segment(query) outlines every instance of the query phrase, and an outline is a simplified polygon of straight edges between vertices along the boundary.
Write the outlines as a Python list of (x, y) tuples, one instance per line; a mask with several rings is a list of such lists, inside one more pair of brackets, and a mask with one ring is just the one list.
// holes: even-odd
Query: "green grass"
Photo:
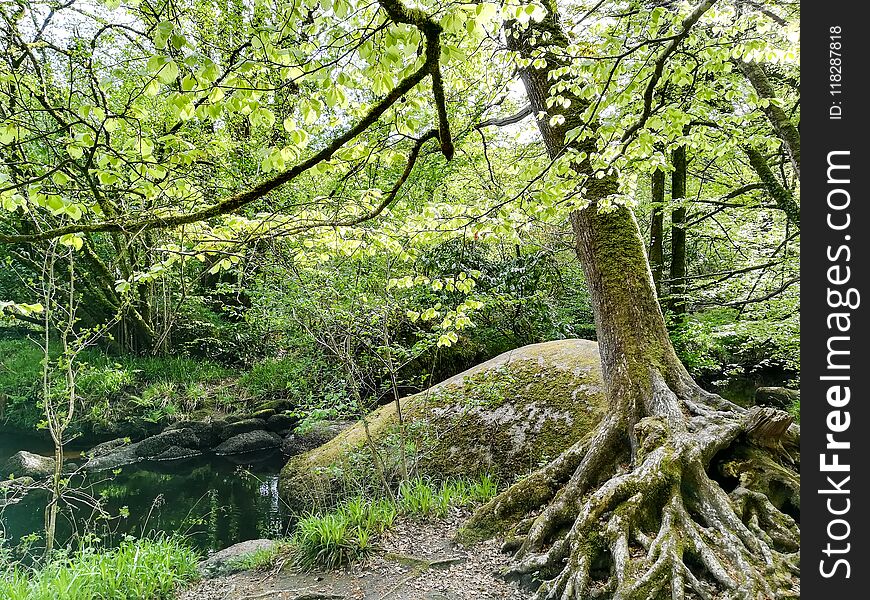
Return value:
[(195, 580), (198, 576), (197, 565), (198, 555), (192, 550), (171, 538), (130, 540), (114, 550), (106, 551), (87, 549), (37, 568), (14, 566), (0, 569), (0, 598), (7, 600), (167, 600), (175, 597), (175, 592), (182, 584)]
[(285, 542), (279, 542), (268, 548), (262, 548), (242, 556), (237, 559), (230, 561), (228, 565), (231, 571), (267, 570), (273, 567), (277, 561), (289, 548), (289, 543)]
[[(212, 384), (233, 374), (230, 370), (212, 361), (175, 356), (158, 357), (110, 356), (97, 349), (87, 349), (79, 354), (77, 386), (83, 409), (78, 412), (80, 421), (103, 425), (115, 423), (133, 416), (138, 416), (153, 420), (183, 416), (217, 401), (209, 396), (209, 389), (222, 389)], [(43, 351), (33, 340), (18, 338), (0, 338), (0, 397), (5, 397), (4, 413), (10, 423), (22, 429), (33, 429), (43, 417), (40, 407)], [(59, 353), (59, 347), (51, 347), (53, 357)]]
[(497, 491), (497, 485), (491, 477), (485, 475), (476, 480), (452, 480), (437, 484), (427, 479), (417, 478), (401, 484), (396, 500), (386, 499), (368, 499), (358, 496), (339, 504), (333, 511), (322, 513), (311, 513), (300, 519), (291, 540), (291, 558), (298, 567), (309, 570), (317, 567), (332, 569), (352, 563), (364, 557), (373, 549), (377, 538), (392, 527), (398, 515), (416, 518), (436, 518), (445, 516), (451, 507), (465, 506), (484, 502), (494, 497)]

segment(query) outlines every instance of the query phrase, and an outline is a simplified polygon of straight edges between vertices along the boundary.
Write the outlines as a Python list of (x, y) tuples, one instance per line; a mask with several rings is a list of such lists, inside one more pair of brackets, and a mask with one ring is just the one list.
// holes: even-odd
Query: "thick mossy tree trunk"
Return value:
[[(537, 589), (537, 599), (770, 598), (799, 596), (797, 557), (799, 529), (782, 501), (778, 508), (765, 494), (775, 487), (799, 506), (797, 477), (790, 468), (780, 468), (771, 455), (786, 456), (783, 444), (794, 445), (797, 433), (788, 414), (770, 409), (746, 410), (700, 388), (681, 364), (668, 337), (639, 228), (629, 207), (601, 212), (595, 202), (617, 189), (612, 177), (585, 179), (589, 206), (570, 215), (577, 249), (590, 289), (600, 349), (603, 375), (611, 410), (598, 428), (549, 464), (514, 485), (477, 511), (462, 532), (466, 540), (498, 531), (510, 533), (506, 549), (516, 549), (515, 561), (507, 574)], [(551, 126), (546, 99), (557, 80), (548, 78), (548, 72), (563, 65), (560, 53), (568, 45), (552, 1), (548, 3), (548, 17), (526, 29), (514, 28), (507, 34), (510, 48), (529, 58), (546, 57), (547, 66), (527, 68), (521, 73), (550, 157), (563, 155), (566, 131), (581, 124), (585, 101), (574, 96), (564, 125)], [(579, 178), (592, 175), (588, 160), (573, 165)]]

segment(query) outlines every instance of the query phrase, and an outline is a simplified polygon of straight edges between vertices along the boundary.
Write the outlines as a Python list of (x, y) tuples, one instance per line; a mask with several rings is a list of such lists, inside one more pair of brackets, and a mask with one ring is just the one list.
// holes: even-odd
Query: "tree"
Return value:
[[(640, 232), (630, 208), (600, 206), (618, 187), (614, 176), (606, 171), (597, 178), (588, 157), (597, 152), (593, 142), (568, 137), (573, 128), (596, 128), (586, 115), (591, 103), (575, 90), (567, 90), (553, 74), (562, 72), (570, 43), (554, 2), (546, 2), (546, 17), (525, 27), (508, 24), (507, 44), (530, 64), (520, 71), (545, 144), (554, 161), (569, 149), (576, 153), (571, 168), (584, 178), (588, 206), (571, 214), (577, 249), (590, 288), (610, 413), (588, 440), (582, 440), (549, 465), (503, 493), (474, 516), (468, 530), (517, 517), (545, 503), (547, 508), (523, 523), (513, 576), (544, 581), (537, 598), (579, 599), (599, 595), (616, 598), (687, 597), (687, 592), (712, 598), (711, 582), (734, 598), (796, 596), (798, 529), (793, 519), (774, 506), (763, 493), (740, 485), (729, 495), (711, 476), (714, 460), (733, 445), (794, 443), (797, 433), (788, 414), (771, 410), (746, 410), (701, 389), (678, 360), (666, 330)], [(648, 103), (665, 62), (715, 2), (706, 0), (693, 8), (658, 56), (646, 89)], [(569, 98), (568, 111), (556, 111), (548, 100), (558, 95)]]
[(651, 217), (649, 258), (655, 288), (657, 295), (661, 295), (661, 284), (664, 255), (663, 245), (664, 237), (664, 213), (663, 209), (665, 190), (665, 172), (660, 168), (655, 170), (651, 178), (651, 192), (652, 210)]

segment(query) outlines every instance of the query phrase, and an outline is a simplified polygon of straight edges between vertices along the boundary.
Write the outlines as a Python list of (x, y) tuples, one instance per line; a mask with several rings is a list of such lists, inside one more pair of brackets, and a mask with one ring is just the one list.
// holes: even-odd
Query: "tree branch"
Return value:
[(621, 139), (622, 142), (627, 142), (646, 122), (651, 115), (654, 90), (663, 73), (664, 67), (668, 59), (677, 49), (682, 42), (689, 34), (692, 28), (717, 0), (705, 0), (683, 21), (681, 31), (675, 36), (665, 48), (661, 55), (656, 59), (653, 73), (644, 93), (644, 106), (640, 119), (625, 132)]
[(788, 219), (795, 227), (800, 228), (800, 208), (790, 191), (779, 182), (761, 151), (756, 147), (747, 145), (744, 148), (749, 160), (750, 165), (756, 172), (767, 191), (773, 199), (777, 207), (784, 211)]
[(430, 17), (420, 9), (407, 7), (399, 0), (378, 0), (379, 4), (394, 22), (411, 25), (417, 28), (426, 40), (426, 60), (432, 79), (432, 90), (438, 117), (439, 140), (441, 145), (441, 151), (447, 160), (452, 159), (455, 151), (450, 132), (446, 106), (446, 99), (440, 65), (440, 36), (442, 29), (439, 23)]
[(800, 176), (800, 135), (798, 129), (791, 121), (783, 109), (775, 103), (776, 97), (775, 91), (761, 66), (754, 62), (745, 62), (737, 59), (736, 64), (755, 90), (760, 98), (769, 100), (767, 106), (762, 108), (763, 111), (772, 125), (777, 135), (784, 143), (792, 163), (798, 176)]
[[(333, 139), (331, 143), (309, 158), (246, 191), (235, 194), (207, 208), (185, 214), (175, 214), (163, 217), (149, 217), (125, 223), (113, 221), (87, 224), (72, 224), (31, 234), (0, 234), (0, 243), (23, 243), (51, 239), (71, 234), (105, 232), (140, 232), (198, 222), (233, 212), (263, 197), (323, 161), (328, 160), (346, 144), (361, 134), (373, 124), (396, 102), (415, 87), (428, 75), (433, 75), (433, 92), (438, 113), (438, 136), (444, 156), (449, 160), (455, 152), (449, 130), (443, 84), (440, 71), (440, 25), (421, 10), (408, 8), (398, 0), (378, 0), (394, 22), (413, 25), (420, 30), (426, 40), (425, 49), (426, 60), (420, 68), (404, 79), (381, 100), (355, 125), (344, 133)], [(430, 139), (428, 132), (424, 139)]]
[(532, 114), (532, 109), (531, 105), (527, 105), (516, 113), (510, 116), (502, 118), (492, 118), (481, 122), (474, 126), (474, 129), (479, 130), (490, 126), (501, 127), (517, 123), (523, 120)]

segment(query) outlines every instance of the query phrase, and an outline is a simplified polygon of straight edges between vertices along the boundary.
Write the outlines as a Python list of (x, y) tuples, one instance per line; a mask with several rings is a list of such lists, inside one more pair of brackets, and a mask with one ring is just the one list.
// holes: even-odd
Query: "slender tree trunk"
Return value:
[[(685, 296), (686, 288), (686, 221), (687, 211), (686, 207), (680, 204), (673, 209), (671, 215), (671, 251), (670, 274), (670, 307), (674, 314), (680, 317), (686, 312), (686, 300)], [(687, 167), (686, 146), (681, 146), (673, 151), (672, 198), (675, 203), (681, 203), (686, 199)]]
[(663, 253), (664, 212), (663, 208), (664, 204), (665, 178), (664, 170), (659, 168), (652, 174), (651, 183), (652, 208), (651, 215), (650, 244), (649, 257), (656, 294), (661, 296), (661, 282), (663, 270), (664, 251)]
[(738, 67), (753, 87), (760, 98), (774, 100), (774, 102), (769, 102), (763, 109), (778, 137), (782, 140), (797, 175), (800, 176), (800, 135), (798, 130), (786, 113), (775, 101), (776, 97), (775, 91), (761, 65), (754, 62), (737, 61)]

